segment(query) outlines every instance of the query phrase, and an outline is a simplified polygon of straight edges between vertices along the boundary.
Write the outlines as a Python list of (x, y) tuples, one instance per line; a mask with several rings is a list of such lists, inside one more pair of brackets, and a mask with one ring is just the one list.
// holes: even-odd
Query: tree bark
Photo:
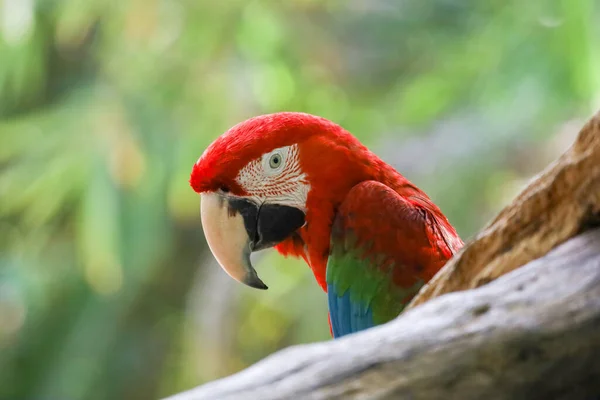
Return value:
[(539, 259), (481, 288), (445, 295), (407, 312), (388, 324), (329, 342), (293, 347), (279, 352), (235, 375), (174, 396), (170, 400), (223, 399), (438, 399), (442, 398), (471, 399), (590, 399), (600, 395), (600, 230), (594, 230), (576, 237)]
[(600, 399), (600, 211), (600, 112), (584, 126), (573, 146), (541, 174), (470, 243), (465, 246), (418, 294), (405, 312), (390, 323), (333, 341), (293, 347), (279, 352), (237, 374), (174, 396), (170, 400), (215, 399), (433, 399), (445, 398), (468, 399)]

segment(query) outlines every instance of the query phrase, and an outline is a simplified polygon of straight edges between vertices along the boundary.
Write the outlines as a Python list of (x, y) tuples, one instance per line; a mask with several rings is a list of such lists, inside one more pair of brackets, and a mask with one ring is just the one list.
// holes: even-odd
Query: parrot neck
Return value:
[(368, 180), (379, 181), (402, 195), (409, 196), (416, 195), (428, 199), (426, 195), (390, 166), (386, 164), (370, 153), (369, 163), (361, 162), (361, 164), (373, 167), (370, 171), (366, 168), (362, 171), (353, 170), (354, 174), (344, 174), (340, 177), (340, 172), (348, 169), (338, 169), (335, 174), (327, 175), (320, 171), (319, 178), (312, 179), (312, 189), (308, 196), (306, 206), (306, 225), (289, 238), (275, 247), (282, 255), (303, 258), (312, 270), (316, 280), (323, 290), (327, 291), (326, 275), (327, 261), (329, 256), (331, 228), (338, 209), (351, 189), (358, 183)]
[(275, 247), (282, 255), (290, 255), (303, 258), (311, 268), (319, 285), (327, 292), (326, 275), (327, 261), (329, 256), (331, 228), (338, 209), (352, 188), (359, 183), (370, 180), (380, 182), (404, 197), (430, 212), (443, 223), (453, 230), (437, 206), (430, 200), (428, 196), (407, 179), (365, 147), (354, 137), (338, 126), (329, 126), (322, 134), (312, 136), (301, 144), (301, 167), (307, 177), (310, 187), (306, 202), (306, 224), (289, 238)]

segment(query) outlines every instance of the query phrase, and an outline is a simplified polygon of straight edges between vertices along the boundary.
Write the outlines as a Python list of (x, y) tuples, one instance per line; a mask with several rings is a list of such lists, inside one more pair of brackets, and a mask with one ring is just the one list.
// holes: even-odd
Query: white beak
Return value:
[(251, 264), (250, 259), (251, 249), (250, 245), (251, 241), (246, 230), (242, 214), (231, 208), (227, 197), (216, 193), (201, 193), (201, 216), (204, 233), (211, 251), (220, 265), (228, 275), (240, 282), (258, 289), (267, 289), (266, 285), (261, 281)]

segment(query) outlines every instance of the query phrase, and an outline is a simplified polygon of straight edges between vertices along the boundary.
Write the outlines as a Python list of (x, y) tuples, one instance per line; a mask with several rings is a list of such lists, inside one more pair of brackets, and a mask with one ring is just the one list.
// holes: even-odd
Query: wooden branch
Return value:
[(441, 294), (478, 287), (537, 258), (541, 257), (554, 247), (582, 231), (586, 226), (596, 224), (600, 215), (600, 111), (582, 128), (574, 145), (555, 162), (529, 184), (526, 189), (485, 228), (426, 285), (420, 291), (407, 308), (413, 307)]
[(388, 324), (330, 342), (293, 347), (279, 352), (237, 374), (175, 396), (170, 400), (221, 399), (439, 399), (443, 398), (470, 399), (591, 399), (600, 394), (600, 262), (600, 229), (579, 235), (541, 258), (481, 288), (445, 295), (409, 311)]

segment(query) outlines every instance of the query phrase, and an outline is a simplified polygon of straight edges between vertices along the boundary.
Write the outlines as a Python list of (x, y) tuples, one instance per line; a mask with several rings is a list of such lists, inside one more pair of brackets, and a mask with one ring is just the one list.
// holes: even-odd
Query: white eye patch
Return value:
[(286, 205), (305, 210), (307, 197), (310, 186), (300, 166), (298, 144), (287, 146), (275, 149), (250, 162), (241, 170), (236, 179), (240, 185), (256, 203), (260, 204), (266, 201), (272, 204)]

